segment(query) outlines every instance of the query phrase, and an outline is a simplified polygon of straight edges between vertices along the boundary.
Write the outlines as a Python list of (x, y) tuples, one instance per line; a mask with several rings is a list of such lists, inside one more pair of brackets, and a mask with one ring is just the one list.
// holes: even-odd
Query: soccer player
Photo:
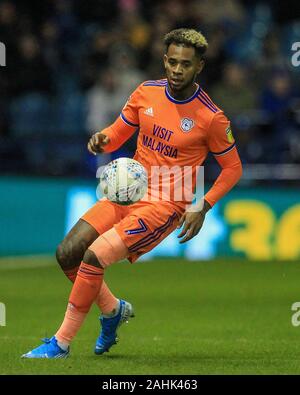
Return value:
[(117, 341), (117, 328), (134, 314), (131, 304), (114, 296), (103, 279), (105, 270), (108, 266), (126, 258), (133, 263), (140, 256), (156, 246), (177, 227), (184, 227), (178, 236), (182, 244), (195, 236), (201, 228), (207, 211), (235, 185), (241, 176), (242, 168), (230, 127), (230, 122), (218, 107), (195, 81), (204, 66), (203, 56), (208, 46), (206, 39), (202, 34), (192, 29), (176, 29), (165, 35), (166, 53), (163, 57), (167, 79), (145, 81), (134, 91), (123, 108), (119, 118), (110, 126), (92, 136), (88, 144), (88, 150), (93, 154), (115, 151), (139, 129), (137, 148), (134, 158), (144, 166), (150, 174), (152, 166), (166, 166), (170, 168), (176, 165), (196, 167), (203, 163), (209, 151), (213, 154), (221, 167), (221, 171), (213, 186), (204, 196), (201, 207), (198, 211), (186, 209), (186, 202), (169, 199), (157, 201), (141, 201), (129, 206), (121, 206), (104, 199), (97, 202), (76, 224), (57, 249), (57, 259), (66, 276), (74, 283), (70, 295), (64, 319), (56, 334), (50, 339), (45, 339), (42, 345), (23, 355), (27, 358), (62, 358), (68, 355), (71, 342), (80, 328), (94, 301), (98, 305), (102, 313), (100, 318), (101, 332), (96, 342), (95, 354), (103, 354)]

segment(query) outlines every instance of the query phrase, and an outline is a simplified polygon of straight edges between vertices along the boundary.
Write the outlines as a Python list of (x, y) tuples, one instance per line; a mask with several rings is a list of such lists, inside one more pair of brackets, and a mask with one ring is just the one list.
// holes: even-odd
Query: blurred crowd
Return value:
[[(300, 163), (300, 68), (292, 65), (292, 43), (300, 40), (300, 21), (296, 19), (297, 12), (285, 2), (264, 2), (229, 0), (88, 0), (54, 0), (34, 1), (0, 0), (0, 41), (6, 45), (6, 67), (0, 67), (0, 172), (7, 173), (48, 175), (94, 176), (95, 160), (85, 149), (90, 134), (107, 126), (116, 118), (131, 92), (142, 80), (164, 78), (162, 57), (164, 52), (163, 38), (165, 33), (177, 27), (191, 27), (201, 31), (207, 38), (209, 44), (205, 69), (199, 77), (199, 83), (231, 120), (243, 163)], [(131, 156), (135, 146), (134, 138), (122, 148), (122, 155)]]

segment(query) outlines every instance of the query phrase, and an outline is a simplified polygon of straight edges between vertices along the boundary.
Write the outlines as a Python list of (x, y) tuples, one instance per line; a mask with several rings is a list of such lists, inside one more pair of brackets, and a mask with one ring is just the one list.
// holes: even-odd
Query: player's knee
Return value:
[(56, 254), (56, 258), (59, 264), (63, 269), (72, 268), (79, 265), (82, 259), (83, 253), (85, 252), (80, 251), (78, 248), (74, 247), (73, 243), (69, 241), (64, 241), (57, 247)]
[(124, 243), (119, 236), (114, 228), (113, 228), (98, 237), (89, 247), (88, 251), (91, 251), (98, 260), (102, 267), (104, 268), (125, 258), (128, 256), (128, 250)]
[(83, 258), (83, 262), (86, 264), (88, 264), (97, 267), (102, 267), (103, 269), (103, 265), (101, 263), (101, 262), (96, 256), (94, 252), (88, 249), (84, 254)]

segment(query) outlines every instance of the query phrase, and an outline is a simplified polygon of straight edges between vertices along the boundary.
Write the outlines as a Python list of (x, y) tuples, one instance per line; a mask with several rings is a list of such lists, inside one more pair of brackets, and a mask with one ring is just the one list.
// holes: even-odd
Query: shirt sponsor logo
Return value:
[(175, 148), (169, 145), (164, 143), (165, 142), (157, 141), (155, 138), (147, 136), (148, 135), (143, 135), (142, 138), (142, 144), (146, 147), (163, 155), (172, 158), (177, 158), (178, 152), (177, 148)]

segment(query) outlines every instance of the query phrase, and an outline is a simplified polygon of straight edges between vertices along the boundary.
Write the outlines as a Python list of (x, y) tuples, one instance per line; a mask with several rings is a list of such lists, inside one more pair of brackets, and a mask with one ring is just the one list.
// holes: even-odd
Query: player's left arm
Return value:
[(212, 187), (206, 194), (200, 203), (201, 207), (197, 210), (193, 207), (192, 212), (186, 211), (181, 218), (178, 227), (180, 227), (184, 224), (183, 230), (178, 236), (179, 238), (185, 236), (179, 243), (183, 243), (194, 237), (200, 230), (203, 224), (206, 214), (213, 205), (229, 192), (239, 180), (242, 175), (242, 166), (231, 130), (230, 123), (223, 113), (219, 112), (214, 117), (209, 128), (207, 141), (209, 149), (213, 154), (221, 167), (221, 172)]

